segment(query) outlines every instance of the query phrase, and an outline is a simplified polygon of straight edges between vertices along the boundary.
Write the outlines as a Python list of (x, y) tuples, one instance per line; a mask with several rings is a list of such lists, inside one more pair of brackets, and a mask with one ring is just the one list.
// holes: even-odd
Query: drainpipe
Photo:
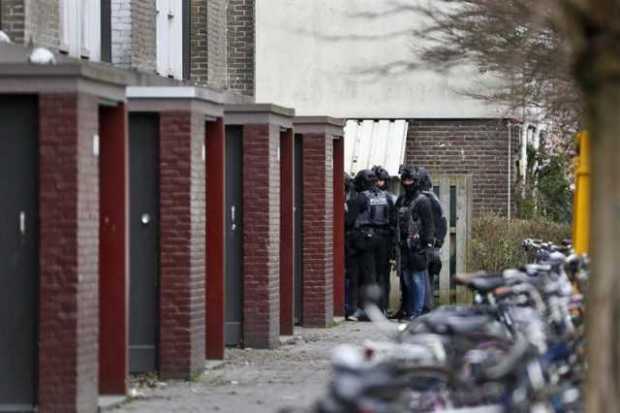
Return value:
[(508, 192), (507, 215), (509, 222), (511, 218), (511, 211), (512, 193), (511, 195), (512, 187), (512, 181), (511, 176), (512, 164), (511, 166), (512, 160), (512, 122), (508, 121), (507, 125), (508, 129)]

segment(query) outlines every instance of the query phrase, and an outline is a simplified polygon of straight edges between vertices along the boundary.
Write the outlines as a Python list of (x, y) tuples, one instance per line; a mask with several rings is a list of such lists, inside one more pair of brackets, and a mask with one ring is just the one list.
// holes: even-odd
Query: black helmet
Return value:
[(401, 166), (400, 170), (401, 182), (405, 180), (410, 179), (416, 180), (417, 176), (417, 170), (415, 167), (411, 166)]
[(375, 174), (371, 170), (365, 169), (358, 172), (354, 180), (355, 187), (358, 192), (362, 192), (370, 189), (376, 180)]
[(344, 179), (345, 191), (348, 192), (352, 188), (353, 184), (353, 179), (349, 174), (345, 172)]
[(431, 190), (433, 186), (431, 176), (429, 172), (424, 168), (420, 167), (418, 170), (419, 179), (420, 181), (419, 185), (422, 190), (427, 191)]
[(378, 180), (382, 180), (386, 182), (390, 180), (390, 175), (388, 171), (382, 167), (380, 166), (375, 166), (371, 169), (375, 174), (376, 175)]

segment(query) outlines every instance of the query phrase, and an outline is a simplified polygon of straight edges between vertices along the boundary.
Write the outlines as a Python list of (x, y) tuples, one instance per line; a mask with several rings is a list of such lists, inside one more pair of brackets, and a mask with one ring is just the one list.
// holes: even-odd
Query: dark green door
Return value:
[(158, 309), (159, 251), (159, 121), (158, 115), (146, 114), (131, 114), (129, 120), (130, 144), (129, 148), (130, 166), (130, 226), (130, 372), (135, 373), (151, 372), (158, 370), (158, 343), (159, 313)]
[(37, 101), (35, 97), (25, 96), (0, 96), (0, 289), (0, 411), (31, 411), (36, 402), (37, 319), (38, 297), (38, 142)]

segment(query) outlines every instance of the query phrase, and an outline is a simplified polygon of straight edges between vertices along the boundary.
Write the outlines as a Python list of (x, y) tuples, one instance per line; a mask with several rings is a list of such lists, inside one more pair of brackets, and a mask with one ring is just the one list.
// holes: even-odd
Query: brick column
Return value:
[(160, 296), (160, 374), (166, 378), (189, 378), (204, 368), (205, 342), (205, 260), (205, 164), (201, 158), (205, 132), (204, 116), (188, 111), (176, 111), (160, 113)]
[(342, 135), (342, 121), (325, 117), (298, 117), (295, 122), (296, 132), (302, 135), (303, 149), (303, 298), (304, 308), (303, 321), (305, 327), (327, 327), (333, 322), (334, 310), (334, 170), (334, 138)]
[(244, 305), (243, 338), (245, 346), (259, 348), (273, 348), (279, 344), (280, 324), (279, 282), (280, 274), (279, 258), (280, 238), (280, 170), (278, 155), (280, 140), (280, 133), (278, 125), (266, 124), (245, 124), (243, 131), (243, 202), (244, 236)]
[(99, 313), (98, 278), (99, 220), (99, 180), (98, 161), (93, 152), (93, 135), (98, 134), (98, 106), (96, 97), (76, 94), (40, 95), (39, 103), (40, 191), (40, 270), (39, 345), (39, 411), (96, 411), (98, 395), (98, 335)]

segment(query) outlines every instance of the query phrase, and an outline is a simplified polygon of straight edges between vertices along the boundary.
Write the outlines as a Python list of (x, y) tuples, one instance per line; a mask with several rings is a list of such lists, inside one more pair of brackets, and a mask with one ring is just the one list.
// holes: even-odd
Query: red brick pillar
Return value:
[(334, 138), (342, 135), (342, 121), (324, 117), (298, 117), (295, 122), (296, 132), (302, 135), (303, 149), (303, 277), (303, 324), (309, 327), (327, 327), (333, 322), (334, 310), (334, 174)]
[(279, 259), (280, 241), (280, 168), (278, 156), (280, 141), (280, 128), (276, 125), (266, 124), (246, 124), (243, 129), (243, 202), (244, 236), (244, 305), (243, 338), (245, 346), (259, 348), (273, 348), (279, 344), (280, 324), (279, 316), (280, 312), (279, 291), (280, 267)]
[(294, 185), (294, 136), (292, 128), (281, 133), (280, 156), (281, 185), (280, 198), (280, 321), (280, 334), (285, 335), (292, 335), (294, 331), (294, 242), (294, 198), (295, 194)]
[(128, 254), (129, 246), (127, 217), (129, 204), (128, 183), (128, 147), (127, 114), (125, 105), (121, 104), (115, 107), (101, 107), (99, 112), (100, 116), (100, 210), (100, 247), (99, 256), (100, 260), (99, 301), (100, 305), (99, 342), (100, 394), (126, 395), (128, 372), (129, 289)]
[(344, 138), (333, 139), (334, 151), (334, 171), (333, 175), (334, 179), (334, 269), (334, 316), (340, 317), (344, 317), (345, 313), (345, 238), (344, 230), (345, 224), (345, 213), (344, 206), (345, 202), (344, 183)]
[(45, 412), (96, 411), (98, 395), (98, 341), (99, 307), (98, 283), (99, 269), (98, 257), (99, 241), (99, 179), (98, 160), (93, 152), (93, 136), (98, 133), (98, 103), (96, 97), (74, 94), (46, 94), (39, 97), (40, 190), (40, 285), (39, 336), (39, 410)]
[(205, 129), (204, 115), (187, 111), (161, 112), (160, 117), (160, 342), (160, 374), (166, 378), (187, 378), (204, 368), (205, 344), (205, 219), (205, 164), (202, 158)]

